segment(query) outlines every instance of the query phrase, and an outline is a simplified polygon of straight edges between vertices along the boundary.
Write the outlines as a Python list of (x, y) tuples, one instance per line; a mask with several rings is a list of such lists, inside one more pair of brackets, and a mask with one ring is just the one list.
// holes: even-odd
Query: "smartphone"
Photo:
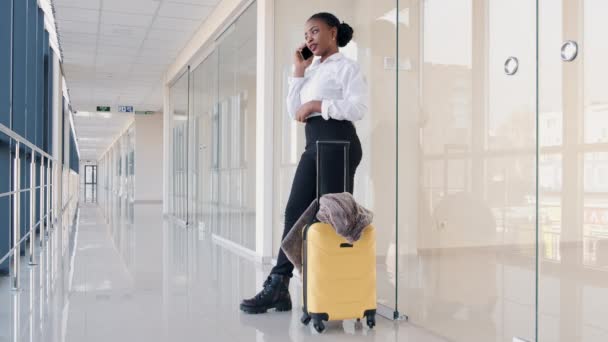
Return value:
[(304, 47), (301, 51), (301, 55), (304, 60), (306, 60), (313, 56), (313, 52), (306, 46), (304, 46)]

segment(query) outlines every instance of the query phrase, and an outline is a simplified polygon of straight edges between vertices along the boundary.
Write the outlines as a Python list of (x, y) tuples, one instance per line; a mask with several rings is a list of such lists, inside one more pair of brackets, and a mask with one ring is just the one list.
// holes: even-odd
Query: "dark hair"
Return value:
[(330, 13), (325, 12), (321, 12), (311, 16), (308, 20), (317, 19), (324, 21), (329, 27), (337, 27), (337, 43), (339, 47), (344, 47), (349, 43), (353, 36), (353, 30), (351, 26), (343, 22), (341, 24), (336, 16)]

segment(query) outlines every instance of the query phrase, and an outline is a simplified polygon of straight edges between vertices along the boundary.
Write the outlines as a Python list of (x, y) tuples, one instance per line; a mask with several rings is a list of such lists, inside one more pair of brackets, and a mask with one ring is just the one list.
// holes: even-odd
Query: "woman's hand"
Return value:
[(321, 101), (310, 101), (306, 103), (302, 105), (301, 105), (296, 114), (296, 120), (299, 122), (305, 122), (308, 117), (311, 113), (320, 112), (321, 112)]
[(302, 49), (307, 45), (304, 42), (303, 44), (299, 46), (296, 50), (294, 54), (294, 62), (295, 68), (294, 73), (294, 77), (303, 77), (305, 72), (306, 68), (312, 64), (313, 58), (312, 56), (306, 60), (302, 57), (301, 53)]

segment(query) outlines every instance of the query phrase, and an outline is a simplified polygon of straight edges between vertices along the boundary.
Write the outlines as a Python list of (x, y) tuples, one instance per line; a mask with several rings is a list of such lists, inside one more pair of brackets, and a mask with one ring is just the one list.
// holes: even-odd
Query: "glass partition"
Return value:
[(217, 187), (217, 175), (215, 171), (217, 167), (217, 151), (218, 145), (216, 141), (217, 115), (217, 52), (214, 51), (199, 65), (192, 71), (192, 97), (191, 144), (193, 152), (192, 160), (192, 184), (191, 184), (193, 207), (198, 209), (193, 212), (194, 217), (190, 221), (199, 225), (205, 226), (205, 218), (210, 217), (214, 209), (213, 203), (217, 203), (218, 194)]
[(536, 4), (532, 1), (427, 0), (423, 1), (399, 0), (399, 12), (404, 18), (399, 20), (399, 197), (398, 310), (409, 316), (411, 322), (453, 341), (512, 341), (516, 338), (535, 341), (536, 257), (536, 82)]
[[(608, 8), (601, 0), (528, 1), (468, 0), (324, 0), (306, 1), (282, 0), (274, 2), (274, 154), (273, 253), (280, 247), (285, 207), (296, 166), (304, 147), (304, 126), (288, 118), (285, 102), (294, 49), (303, 41), (303, 25), (309, 16), (320, 11), (332, 12), (355, 29), (354, 40), (340, 52), (359, 63), (369, 84), (370, 106), (366, 117), (355, 124), (363, 146), (363, 159), (355, 178), (355, 199), (374, 212), (377, 237), (378, 302), (385, 315), (407, 315), (411, 323), (453, 341), (605, 341), (608, 335), (604, 318), (608, 316), (608, 181), (608, 92), (602, 82), (607, 70), (608, 47), (603, 36)], [(172, 182), (169, 186), (173, 212), (249, 249), (255, 249), (255, 186), (256, 8), (253, 4), (218, 38), (215, 49), (192, 71), (190, 89), (186, 74), (172, 87)], [(188, 122), (188, 88), (191, 114)]]
[(256, 56), (257, 37), (256, 20), (257, 6), (255, 2), (226, 30), (218, 40), (218, 101), (217, 105), (218, 115), (218, 164), (216, 169), (218, 188), (218, 222), (212, 229), (218, 234), (251, 250), (255, 250), (255, 197), (256, 181), (255, 177), (256, 135)]
[(169, 178), (169, 198), (170, 202), (169, 207), (172, 215), (185, 222), (187, 221), (187, 211), (188, 207), (187, 196), (189, 190), (187, 173), (188, 167), (188, 118), (189, 100), (188, 96), (189, 82), (189, 73), (187, 72), (181, 76), (171, 88), (171, 130), (170, 135), (171, 139), (170, 164), (170, 170), (172, 177)]
[[(201, 63), (193, 67), (190, 73), (190, 88), (186, 80), (188, 76), (184, 75), (173, 87), (172, 95), (173, 101), (174, 124), (172, 144), (175, 154), (173, 158), (173, 198), (176, 215), (191, 224), (207, 230), (216, 236), (229, 240), (251, 250), (255, 250), (255, 216), (256, 82), (256, 4), (252, 3), (219, 37), (213, 50), (207, 55)], [(180, 112), (189, 107), (190, 111), (181, 121)]]
[(539, 137), (540, 149), (539, 172), (539, 303), (539, 341), (580, 341), (591, 342), (608, 340), (608, 190), (608, 89), (604, 84), (608, 69), (605, 61), (608, 57), (608, 43), (604, 36), (607, 29), (608, 2), (595, 0), (562, 0), (558, 1), (539, 1)]

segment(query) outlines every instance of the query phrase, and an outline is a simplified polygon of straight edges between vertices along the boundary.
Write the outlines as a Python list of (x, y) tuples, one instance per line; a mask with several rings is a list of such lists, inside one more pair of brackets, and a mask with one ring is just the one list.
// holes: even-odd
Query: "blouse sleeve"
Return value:
[(368, 110), (368, 88), (367, 83), (358, 65), (356, 64), (350, 64), (338, 73), (337, 77), (342, 86), (343, 92), (343, 98), (339, 100), (331, 99), (322, 99), (322, 109), (321, 114), (325, 120), (332, 118), (338, 120), (345, 120), (354, 121), (361, 120)]
[(300, 91), (305, 82), (306, 78), (304, 77), (288, 77), (288, 92), (286, 100), (288, 115), (294, 120), (297, 112), (301, 105)]

